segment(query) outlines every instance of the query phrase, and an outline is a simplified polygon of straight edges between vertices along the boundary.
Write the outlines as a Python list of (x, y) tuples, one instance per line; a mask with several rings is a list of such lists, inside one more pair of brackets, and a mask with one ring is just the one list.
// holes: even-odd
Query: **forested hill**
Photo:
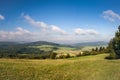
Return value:
[(12, 46), (16, 45), (14, 46), (18, 45), (29, 46), (37, 46), (46, 45), (59, 46), (59, 44), (51, 42), (43, 41), (32, 42), (26, 43), (14, 42), (7, 42), (3, 41), (5, 42), (1, 41), (0, 44), (1, 48), (3, 46)]
[(51, 42), (43, 41), (39, 41), (35, 42), (25, 43), (25, 45), (32, 46), (37, 46), (46, 45), (59, 46), (59, 44)]
[[(42, 41), (38, 41), (36, 42), (25, 43), (17, 42), (0, 42), (0, 58), (33, 58), (42, 59), (49, 58), (51, 51), (57, 49), (57, 48), (59, 45), (60, 44), (50, 42)], [(51, 50), (44, 50), (41, 48), (35, 48), (38, 46), (42, 46), (43, 45), (47, 45), (54, 46), (49, 49)], [(48, 49), (47, 47), (46, 49)]]
[(84, 46), (97, 46), (106, 45), (109, 43), (107, 42), (100, 41), (96, 42), (87, 42), (79, 43), (68, 45), (62, 45), (57, 43), (44, 41), (39, 41), (26, 43), (14, 42), (10, 42), (0, 41), (0, 45), (1, 47), (4, 46), (9, 46), (14, 45), (12, 46), (17, 45), (31, 46), (37, 46), (46, 45), (59, 46), (66, 46), (71, 47), (71, 46), (75, 47)]
[(1, 41), (0, 44), (0, 46), (7, 46), (14, 45), (18, 45), (20, 43), (14, 42), (5, 42)]
[[(26, 58), (35, 59), (33, 58), (39, 59), (43, 59), (50, 58), (50, 55), (55, 53), (53, 52), (60, 49), (61, 50), (63, 50), (69, 48), (69, 49), (73, 48), (72, 46), (67, 45), (63, 45), (51, 42), (42, 41), (38, 41), (36, 42), (24, 43), (22, 43), (18, 42), (20, 43), (14, 42), (0, 42), (0, 58)], [(78, 49), (76, 48), (74, 47), (75, 48), (73, 49)]]

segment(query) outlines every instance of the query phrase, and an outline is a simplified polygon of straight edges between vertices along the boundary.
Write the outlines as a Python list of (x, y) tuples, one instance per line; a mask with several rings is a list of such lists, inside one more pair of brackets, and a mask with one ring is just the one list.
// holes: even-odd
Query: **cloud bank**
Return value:
[(60, 43), (74, 43), (78, 42), (91, 41), (95, 41), (100, 40), (100, 38), (96, 38), (99, 34), (96, 30), (92, 29), (85, 29), (77, 28), (72, 30), (72, 32), (68, 32), (67, 30), (64, 30), (60, 27), (53, 24), (48, 24), (42, 21), (38, 21), (34, 20), (31, 16), (27, 15), (22, 15), (24, 19), (25, 21), (26, 19), (27, 24), (32, 25), (27, 27), (31, 27), (31, 26), (36, 29), (37, 29), (36, 31), (32, 31), (25, 29), (21, 28), (23, 27), (18, 27), (13, 31), (4, 31), (0, 30), (0, 41), (40, 41), (38, 40), (44, 41), (48, 41)]
[(29, 31), (20, 27), (17, 27), (15, 31), (0, 31), (0, 41), (7, 41), (11, 40), (16, 41), (21, 41), (26, 40), (24, 41), (29, 40), (30, 40), (31, 36), (34, 36), (34, 33), (32, 33)]

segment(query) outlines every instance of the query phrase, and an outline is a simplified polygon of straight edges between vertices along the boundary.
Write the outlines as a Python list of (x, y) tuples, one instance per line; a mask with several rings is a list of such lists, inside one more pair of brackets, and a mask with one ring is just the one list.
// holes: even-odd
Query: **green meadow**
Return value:
[(74, 58), (61, 59), (53, 60), (48, 59), (44, 60), (20, 59), (0, 59), (0, 80), (120, 80), (120, 60), (109, 60), (103, 59), (109, 54), (98, 54), (100, 55), (89, 56), (85, 56)]

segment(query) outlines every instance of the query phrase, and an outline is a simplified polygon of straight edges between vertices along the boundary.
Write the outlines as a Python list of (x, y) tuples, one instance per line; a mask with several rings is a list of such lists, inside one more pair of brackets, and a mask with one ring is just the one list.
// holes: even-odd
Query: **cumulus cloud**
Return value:
[(61, 35), (67, 34), (67, 32), (63, 30), (59, 27), (55, 25), (49, 25), (44, 22), (39, 21), (35, 21), (34, 19), (27, 15), (22, 14), (23, 17), (24, 15), (24, 17), (31, 25), (41, 28), (41, 31), (45, 33), (49, 32), (51, 34), (52, 33), (56, 34), (54, 33), (59, 34), (63, 34)]
[(104, 18), (112, 22), (114, 22), (116, 20), (120, 20), (120, 15), (119, 14), (114, 12), (115, 11), (109, 10), (105, 10), (107, 11), (104, 11), (102, 15), (103, 17)]
[(24, 15), (24, 17), (31, 25), (42, 28), (47, 28), (47, 24), (45, 24), (45, 23), (40, 21), (36, 21), (33, 19), (28, 15)]
[(67, 32), (61, 29), (57, 26), (53, 25), (50, 25), (52, 31), (55, 32), (65, 35), (63, 34), (67, 34)]
[(3, 15), (0, 14), (0, 20), (4, 20), (5, 19)]
[(90, 29), (85, 30), (83, 29), (78, 28), (74, 30), (75, 34), (80, 35), (97, 35), (99, 33), (97, 31)]
[[(85, 35), (83, 36), (78, 36), (73, 33), (65, 35), (57, 35), (54, 33), (47, 34), (43, 32), (32, 32), (28, 30), (24, 29), (20, 27), (18, 27), (14, 30), (16, 31), (0, 31), (0, 41), (47, 41), (61, 43), (69, 43), (67, 44), (72, 43), (80, 42), (89, 41), (95, 41), (100, 40), (100, 36), (96, 36), (98, 35), (94, 36)], [(83, 33), (84, 31), (86, 32), (93, 35), (94, 34), (95, 34), (94, 30), (84, 30)], [(57, 30), (58, 29), (59, 31), (59, 28), (53, 27), (53, 30)]]
[[(72, 30), (74, 31), (68, 32), (66, 31), (59, 27), (59, 26), (48, 24), (42, 21), (37, 21), (32, 18), (28, 15), (21, 14), (28, 23), (32, 26), (34, 26), (35, 29), (34, 32), (32, 32), (28, 30), (21, 27), (17, 27), (14, 31), (1, 31), (0, 29), (0, 41), (48, 41), (62, 43), (73, 43), (78, 42), (91, 41), (89, 40), (94, 41), (98, 39), (99, 41), (100, 39), (101, 38), (97, 37), (97, 34), (99, 34), (98, 32), (92, 29), (83, 29), (79, 28)], [(82, 36), (77, 36), (79, 35), (84, 35)], [(90, 36), (90, 35), (94, 35), (95, 36)], [(36, 30), (37, 29), (39, 30)]]

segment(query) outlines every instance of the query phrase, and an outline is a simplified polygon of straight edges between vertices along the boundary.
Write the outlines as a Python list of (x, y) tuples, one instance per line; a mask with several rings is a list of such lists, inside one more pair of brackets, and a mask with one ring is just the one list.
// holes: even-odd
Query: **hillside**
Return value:
[(104, 57), (108, 55), (106, 54), (100, 54), (102, 55), (91, 56), (87, 56), (75, 58), (64, 59), (56, 60), (35, 60), (17, 59), (0, 59), (0, 80), (120, 80), (120, 73), (119, 75), (120, 69), (120, 60), (105, 60)]
[(7, 46), (16, 45), (20, 43), (14, 42), (10, 42), (0, 41), (0, 46)]
[(0, 46), (0, 58), (29, 58), (29, 59), (33, 58), (31, 59), (35, 58), (40, 59), (44, 59), (49, 58), (51, 53), (55, 52), (56, 50), (60, 50), (56, 52), (59, 53), (61, 53), (62, 50), (64, 53), (66, 48), (67, 50), (65, 51), (70, 50), (72, 50), (71, 45), (70, 47), (67, 45), (63, 45), (51, 42), (42, 41), (38, 41), (36, 42), (25, 43), (15, 42), (0, 42), (1, 43)]

